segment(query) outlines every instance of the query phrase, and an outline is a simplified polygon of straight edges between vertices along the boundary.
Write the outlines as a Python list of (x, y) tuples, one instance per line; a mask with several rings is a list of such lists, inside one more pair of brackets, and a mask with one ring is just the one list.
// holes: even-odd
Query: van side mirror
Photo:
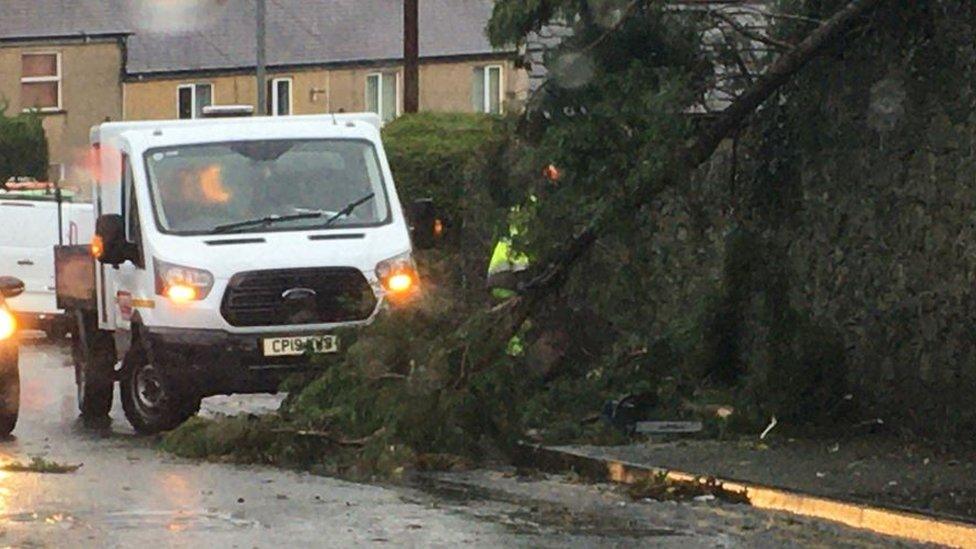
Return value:
[(120, 265), (135, 257), (133, 246), (126, 241), (123, 216), (116, 214), (104, 214), (97, 219), (96, 224), (95, 238), (92, 244), (92, 253), (101, 263), (116, 266)]
[(6, 276), (2, 276), (0, 279), (0, 296), (7, 298), (13, 298), (22, 294), (25, 288), (22, 281), (14, 277)]
[(409, 215), (410, 229), (413, 242), (418, 249), (430, 249), (434, 247), (443, 235), (444, 229), (443, 220), (439, 218), (433, 199), (426, 198), (414, 201), (411, 205)]

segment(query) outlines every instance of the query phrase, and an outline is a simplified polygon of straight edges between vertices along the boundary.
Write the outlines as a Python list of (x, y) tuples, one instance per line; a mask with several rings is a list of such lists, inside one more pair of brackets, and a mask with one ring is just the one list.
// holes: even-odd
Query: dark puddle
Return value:
[[(565, 534), (619, 539), (624, 538), (640, 539), (644, 538), (685, 536), (684, 532), (672, 529), (644, 527), (636, 520), (620, 516), (608, 509), (603, 513), (576, 510), (561, 504), (539, 499), (524, 499), (505, 492), (426, 476), (419, 476), (411, 481), (411, 486), (443, 503), (455, 504), (455, 512), (503, 526), (514, 533), (522, 535), (542, 535), (557, 532)], [(426, 503), (414, 500), (409, 503)]]

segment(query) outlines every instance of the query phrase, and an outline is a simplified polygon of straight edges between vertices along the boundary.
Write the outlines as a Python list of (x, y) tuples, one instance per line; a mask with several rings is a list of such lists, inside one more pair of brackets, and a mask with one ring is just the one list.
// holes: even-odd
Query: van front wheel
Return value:
[(197, 413), (201, 399), (187, 394), (174, 383), (166, 371), (153, 361), (151, 350), (140, 341), (135, 341), (124, 361), (120, 387), (122, 403), (126, 418), (139, 434), (153, 434), (173, 429)]

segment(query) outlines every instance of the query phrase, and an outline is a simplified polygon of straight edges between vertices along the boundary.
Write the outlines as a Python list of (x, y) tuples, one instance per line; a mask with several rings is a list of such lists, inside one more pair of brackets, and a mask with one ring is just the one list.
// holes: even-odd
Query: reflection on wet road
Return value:
[[(111, 428), (99, 433), (84, 429), (78, 422), (72, 371), (66, 349), (38, 341), (28, 342), (21, 351), (22, 411), (15, 438), (0, 443), (0, 460), (26, 461), (37, 455), (63, 463), (85, 464), (77, 472), (65, 475), (0, 472), (0, 545), (79, 547), (131, 546), (294, 547), (390, 542), (422, 545), (505, 542), (498, 526), (449, 513), (423, 503), (407, 503), (399, 491), (272, 469), (196, 463), (176, 459), (154, 450), (154, 439), (137, 437), (123, 418), (118, 402), (113, 409)], [(207, 399), (204, 409), (230, 412), (272, 410), (278, 402), (274, 396)]]
[[(429, 476), (420, 488), (371, 486), (269, 468), (193, 462), (175, 458), (155, 450), (155, 438), (137, 437), (122, 416), (118, 402), (113, 409), (111, 426), (101, 431), (85, 430), (77, 419), (73, 371), (65, 348), (35, 340), (26, 343), (21, 353), (22, 399), (21, 420), (12, 439), (0, 442), (0, 461), (27, 461), (34, 456), (83, 467), (71, 474), (0, 473), (0, 546), (31, 547), (341, 547), (353, 545), (440, 546), (631, 546), (708, 547), (725, 546), (888, 545), (891, 541), (823, 524), (755, 511), (742, 506), (680, 505), (657, 502), (633, 503), (615, 489), (562, 482), (558, 479), (518, 477), (510, 471), (483, 471)], [(206, 399), (201, 413), (258, 413), (275, 409), (281, 399), (264, 395)]]

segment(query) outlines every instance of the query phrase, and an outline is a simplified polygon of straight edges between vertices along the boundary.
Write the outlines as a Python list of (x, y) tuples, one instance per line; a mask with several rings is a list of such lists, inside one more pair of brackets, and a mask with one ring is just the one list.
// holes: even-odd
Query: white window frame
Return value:
[(484, 95), (482, 101), (482, 108), (480, 112), (483, 114), (492, 114), (490, 110), (491, 100), (490, 74), (491, 70), (497, 69), (499, 76), (499, 95), (498, 99), (499, 109), (499, 115), (504, 114), (505, 81), (504, 80), (504, 67), (500, 64), (493, 64), (482, 67)]
[(364, 106), (369, 104), (368, 88), (368, 82), (370, 78), (375, 76), (379, 78), (377, 105), (381, 121), (384, 121), (383, 104), (382, 98), (383, 96), (383, 83), (385, 75), (390, 73), (394, 74), (395, 86), (395, 107), (396, 111), (394, 115), (394, 120), (402, 115), (402, 109), (400, 87), (400, 72), (398, 71), (378, 72), (372, 72), (367, 74), (364, 86)]
[(47, 56), (54, 55), (56, 58), (56, 76), (42, 76), (26, 77), (21, 75), (20, 84), (57, 82), (57, 106), (53, 107), (25, 107), (21, 110), (25, 112), (35, 111), (44, 112), (59, 112), (63, 110), (62, 81), (62, 56), (60, 51), (30, 51), (21, 54), (21, 63), (23, 63), (23, 57), (32, 56)]
[(197, 119), (197, 99), (196, 88), (199, 86), (209, 86), (211, 93), (211, 105), (215, 104), (214, 97), (214, 91), (215, 87), (212, 82), (200, 82), (194, 83), (181, 84), (177, 86), (176, 101), (176, 118), (179, 119), (180, 111), (180, 91), (184, 89), (191, 89), (191, 119)]
[(286, 80), (289, 84), (288, 89), (288, 116), (294, 115), (294, 81), (293, 77), (280, 77), (271, 79), (272, 97), (272, 116), (283, 116), (278, 114), (279, 99), (278, 94), (278, 83)]
[(181, 109), (181, 91), (185, 89), (190, 89), (190, 111), (191, 115), (190, 119), (194, 119), (196, 110), (195, 107), (196, 97), (195, 88), (195, 84), (181, 84), (177, 86), (176, 101), (176, 119), (180, 119)]

